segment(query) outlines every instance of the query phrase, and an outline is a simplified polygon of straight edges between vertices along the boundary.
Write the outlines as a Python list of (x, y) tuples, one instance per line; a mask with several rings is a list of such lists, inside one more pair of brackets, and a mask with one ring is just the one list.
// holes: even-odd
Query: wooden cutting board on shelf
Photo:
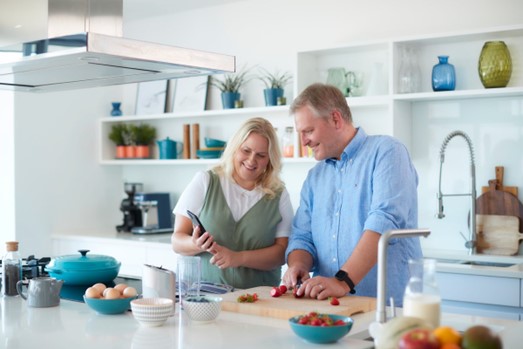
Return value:
[(519, 241), (523, 239), (523, 235), (519, 230), (519, 219), (515, 216), (489, 215), (476, 215), (477, 231), (477, 247), (478, 253), (493, 255), (516, 255), (519, 249)]
[(503, 180), (504, 174), (504, 167), (502, 166), (496, 166), (495, 169), (495, 173), (496, 179), (494, 180), (490, 180), (489, 182), (489, 186), (483, 186), (482, 189), (482, 193), (485, 193), (490, 190), (491, 181), (495, 181), (495, 189), (501, 191), (507, 192), (515, 196), (516, 197), (518, 197), (518, 187), (512, 186), (504, 186)]
[[(273, 288), (269, 286), (262, 286), (253, 288), (237, 291), (221, 295), (223, 299), (221, 307), (223, 311), (235, 312), (240, 313), (274, 318), (287, 319), (294, 316), (305, 314), (312, 311), (316, 311), (321, 313), (336, 314), (351, 316), (357, 313), (373, 311), (376, 309), (376, 299), (371, 297), (353, 296), (346, 296), (339, 299), (341, 305), (335, 306), (331, 305), (329, 300), (319, 300), (304, 298), (295, 298), (291, 291), (279, 297), (271, 297), (270, 290)], [(237, 298), (241, 295), (247, 293), (252, 294), (257, 292), (259, 299), (255, 303), (241, 303), (237, 302)]]

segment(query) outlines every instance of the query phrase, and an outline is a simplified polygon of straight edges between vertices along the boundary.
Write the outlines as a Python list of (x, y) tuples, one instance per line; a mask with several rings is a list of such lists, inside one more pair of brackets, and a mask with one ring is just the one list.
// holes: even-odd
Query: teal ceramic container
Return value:
[(88, 298), (84, 296), (83, 298), (85, 303), (92, 309), (98, 313), (106, 315), (120, 314), (125, 312), (130, 309), (130, 302), (138, 297), (134, 297), (115, 299), (106, 299)]
[(284, 89), (280, 88), (267, 88), (265, 89), (264, 90), (264, 95), (266, 106), (276, 106), (277, 104), (278, 98), (282, 98), (284, 94)]
[(222, 104), (224, 109), (231, 109), (235, 108), (235, 102), (240, 100), (241, 95), (237, 92), (222, 92), (221, 96), (222, 100)]
[(332, 343), (337, 341), (349, 333), (353, 324), (353, 319), (347, 316), (328, 314), (334, 321), (341, 320), (345, 322), (345, 325), (329, 326), (321, 326), (303, 325), (298, 323), (300, 316), (296, 316), (289, 319), (289, 323), (292, 330), (300, 337), (309, 342), (323, 344), (328, 343)]

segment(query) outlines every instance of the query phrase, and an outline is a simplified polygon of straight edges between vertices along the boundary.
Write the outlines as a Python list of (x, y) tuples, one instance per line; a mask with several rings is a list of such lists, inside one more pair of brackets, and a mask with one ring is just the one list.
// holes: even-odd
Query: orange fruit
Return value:
[(433, 330), (433, 333), (439, 341), (442, 346), (448, 344), (454, 344), (459, 345), (461, 342), (461, 335), (458, 331), (453, 328), (449, 326), (440, 326)]
[(448, 343), (443, 345), (439, 348), (442, 349), (461, 349), (461, 346), (457, 344), (453, 343)]

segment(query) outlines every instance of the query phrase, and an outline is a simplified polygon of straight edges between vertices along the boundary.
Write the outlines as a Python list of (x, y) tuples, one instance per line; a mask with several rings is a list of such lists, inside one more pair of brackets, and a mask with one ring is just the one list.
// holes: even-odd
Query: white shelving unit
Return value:
[[(412, 103), (420, 103), (444, 101), (462, 101), (472, 99), (492, 99), (496, 101), (504, 97), (523, 96), (523, 25), (470, 32), (435, 36), (414, 37), (373, 42), (356, 43), (335, 47), (298, 52), (295, 76), (295, 95), (299, 94), (305, 87), (314, 82), (326, 82), (328, 68), (342, 67), (349, 71), (362, 72), (364, 77), (363, 96), (347, 98), (352, 111), (355, 125), (363, 127), (368, 134), (387, 134), (398, 138), (405, 143), (407, 147), (411, 148), (412, 120), (417, 116), (412, 114)], [(100, 163), (107, 165), (170, 165), (209, 164), (217, 160), (115, 160), (114, 145), (109, 141), (107, 136), (112, 124), (120, 122), (138, 123), (147, 122), (157, 127), (159, 140), (168, 137), (182, 141), (182, 125), (189, 123), (200, 123), (200, 138), (207, 137), (228, 139), (236, 129), (236, 125), (247, 118), (255, 116), (265, 117), (275, 124), (280, 135), (285, 127), (293, 125), (293, 119), (288, 116), (288, 106), (278, 106), (223, 110), (216, 110), (191, 113), (175, 113), (145, 116), (127, 116), (115, 118), (104, 118), (100, 120)], [(484, 41), (499, 40), (505, 41), (510, 51), (513, 64), (513, 72), (508, 86), (504, 88), (486, 89), (482, 86), (477, 69), (478, 60)], [(403, 47), (412, 48), (416, 54), (416, 59), (421, 72), (421, 85), (419, 93), (398, 94), (398, 73), (401, 65), (400, 52)], [(449, 63), (454, 64), (456, 71), (456, 91), (433, 92), (431, 85), (432, 67), (437, 64), (437, 55), (449, 55)], [(312, 162), (309, 158), (299, 159), (283, 159), (287, 163)], [(370, 87), (370, 81), (376, 79), (378, 83)]]

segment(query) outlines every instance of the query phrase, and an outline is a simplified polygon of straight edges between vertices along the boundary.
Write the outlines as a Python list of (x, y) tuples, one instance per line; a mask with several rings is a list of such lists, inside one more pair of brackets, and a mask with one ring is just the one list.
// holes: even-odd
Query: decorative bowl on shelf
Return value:
[[(352, 318), (343, 315), (325, 314), (316, 314), (316, 318), (321, 319), (329, 318), (333, 323), (327, 326), (319, 324), (311, 323), (312, 319), (311, 318), (311, 313), (308, 314), (296, 316), (289, 319), (289, 323), (292, 330), (300, 337), (311, 343), (332, 343), (337, 341), (349, 333), (353, 324)], [(310, 317), (307, 321), (303, 321), (306, 317)]]
[(201, 149), (197, 150), (196, 154), (198, 158), (203, 159), (215, 159), (220, 158), (223, 152), (223, 149), (212, 149), (206, 148), (208, 149)]
[(221, 140), (205, 137), (205, 143), (206, 147), (211, 148), (222, 148), (225, 146), (226, 142)]

